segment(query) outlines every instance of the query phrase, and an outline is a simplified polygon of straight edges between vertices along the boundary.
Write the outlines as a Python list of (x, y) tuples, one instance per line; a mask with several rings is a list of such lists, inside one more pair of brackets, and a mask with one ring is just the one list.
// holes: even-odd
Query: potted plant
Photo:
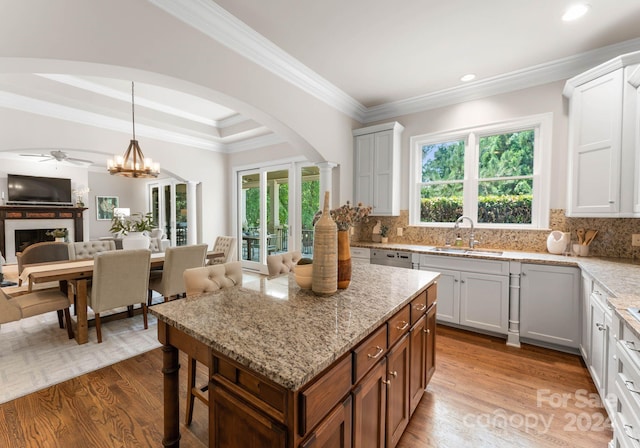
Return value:
[(389, 228), (386, 224), (382, 224), (380, 228), (381, 243), (388, 243), (388, 236)]
[(55, 241), (58, 242), (64, 242), (67, 235), (67, 229), (65, 228), (56, 228), (58, 229), (53, 229), (44, 233), (48, 236), (54, 237)]
[(130, 216), (114, 215), (110, 232), (114, 234), (119, 234), (123, 235), (123, 249), (149, 248), (150, 238), (143, 233), (151, 230), (153, 225), (151, 213), (144, 214), (140, 212), (135, 213)]

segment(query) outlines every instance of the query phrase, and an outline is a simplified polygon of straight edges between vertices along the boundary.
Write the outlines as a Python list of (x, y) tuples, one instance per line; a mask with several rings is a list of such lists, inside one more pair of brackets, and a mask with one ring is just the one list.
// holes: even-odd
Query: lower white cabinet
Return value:
[(438, 280), (438, 307), (436, 317), (439, 322), (456, 324), (500, 334), (508, 334), (509, 304), (509, 266), (508, 262), (472, 259), (456, 257), (422, 255), (420, 261), (420, 270), (438, 271), (442, 274)]
[(586, 365), (589, 365), (591, 353), (590, 346), (591, 330), (591, 308), (590, 297), (592, 292), (593, 282), (590, 277), (583, 273), (582, 276), (582, 285), (580, 297), (581, 317), (581, 334), (580, 351), (583, 359)]
[(532, 340), (552, 345), (578, 349), (580, 345), (581, 325), (580, 314), (580, 282), (581, 276), (579, 268), (562, 266), (523, 263), (521, 269), (520, 310), (520, 338)]

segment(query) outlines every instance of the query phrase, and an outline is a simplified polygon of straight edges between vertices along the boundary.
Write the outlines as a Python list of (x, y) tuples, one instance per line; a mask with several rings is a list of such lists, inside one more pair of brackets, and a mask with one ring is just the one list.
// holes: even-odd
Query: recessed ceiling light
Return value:
[(567, 9), (563, 15), (562, 18), (563, 21), (572, 21), (577, 19), (583, 16), (589, 11), (590, 5), (586, 4), (574, 4)]
[(460, 80), (463, 82), (468, 82), (474, 80), (476, 77), (476, 75), (472, 73), (468, 74), (467, 74), (461, 77)]

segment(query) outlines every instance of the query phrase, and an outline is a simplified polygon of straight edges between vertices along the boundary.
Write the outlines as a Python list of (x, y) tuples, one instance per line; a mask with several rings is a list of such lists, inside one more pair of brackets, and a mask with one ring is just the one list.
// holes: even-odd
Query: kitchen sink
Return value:
[(627, 309), (631, 315), (637, 319), (639, 322), (640, 320), (640, 308), (634, 307), (629, 307), (631, 308), (627, 308)]
[(501, 251), (497, 251), (485, 249), (464, 248), (447, 246), (443, 246), (441, 247), (434, 247), (428, 250), (435, 252), (444, 253), (459, 254), (482, 255), (491, 256), (500, 256), (504, 253)]

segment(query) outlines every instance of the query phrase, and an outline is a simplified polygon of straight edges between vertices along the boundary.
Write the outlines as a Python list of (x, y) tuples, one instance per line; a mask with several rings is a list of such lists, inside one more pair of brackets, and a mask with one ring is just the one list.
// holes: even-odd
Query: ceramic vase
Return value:
[(142, 249), (149, 249), (150, 238), (142, 232), (128, 232), (127, 235), (122, 238), (122, 246), (123, 250)]
[(338, 289), (346, 289), (350, 284), (352, 269), (352, 265), (350, 251), (349, 230), (340, 230), (337, 232), (338, 244), (338, 274), (337, 285)]
[(317, 294), (322, 295), (330, 295), (337, 291), (338, 264), (337, 249), (337, 226), (330, 214), (329, 201), (329, 191), (325, 192), (323, 211), (321, 216), (314, 227), (314, 239), (312, 285), (312, 291)]

